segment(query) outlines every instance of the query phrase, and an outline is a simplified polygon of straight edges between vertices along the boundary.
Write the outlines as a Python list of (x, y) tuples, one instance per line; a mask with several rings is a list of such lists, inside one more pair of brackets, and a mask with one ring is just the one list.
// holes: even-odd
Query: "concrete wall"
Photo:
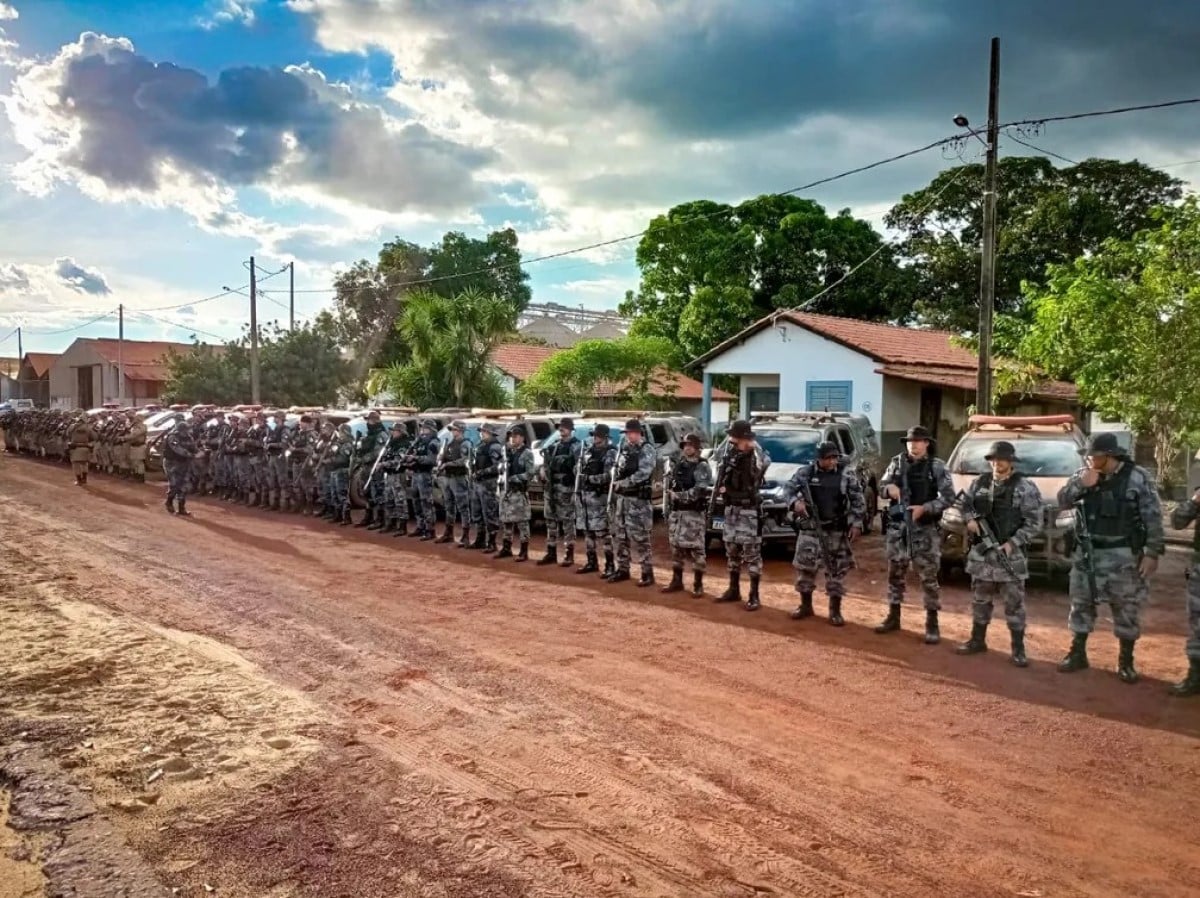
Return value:
[[(730, 421), (730, 402), (726, 400), (713, 400), (711, 404), (712, 426), (716, 427), (726, 424)], [(697, 418), (702, 421), (702, 402), (698, 400), (678, 400), (673, 405), (674, 409), (685, 415)]]
[[(49, 382), (50, 404), (55, 407), (77, 408), (93, 408), (103, 403), (108, 396), (115, 396), (116, 381), (115, 370), (110, 371), (113, 367), (95, 353), (90, 344), (77, 340), (55, 360), (49, 371)], [(84, 397), (78, 396), (78, 367), (91, 366), (93, 370), (93, 396)]]
[(848, 381), (852, 383), (851, 412), (867, 415), (877, 432), (882, 430), (883, 376), (875, 372), (878, 363), (863, 355), (789, 322), (785, 322), (776, 327), (768, 327), (706, 364), (707, 373), (739, 375), (741, 379), (741, 410), (747, 412), (746, 390), (756, 386), (777, 386), (780, 392), (780, 411), (807, 411), (807, 386), (810, 381)]

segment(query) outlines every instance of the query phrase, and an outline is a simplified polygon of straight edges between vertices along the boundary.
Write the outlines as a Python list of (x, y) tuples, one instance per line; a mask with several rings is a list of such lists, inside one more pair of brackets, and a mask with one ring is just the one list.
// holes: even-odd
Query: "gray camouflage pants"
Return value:
[(606, 554), (613, 552), (613, 543), (609, 532), (610, 526), (607, 499), (607, 494), (582, 490), (575, 505), (576, 515), (576, 529), (585, 533), (585, 551), (590, 555), (597, 555), (602, 552)]
[(1200, 663), (1200, 561), (1194, 563), (1188, 573), (1187, 586), (1188, 637), (1185, 647), (1186, 656), (1192, 661)]
[(473, 494), (472, 511), (476, 515), (474, 523), (477, 527), (481, 527), (489, 534), (497, 534), (499, 530), (499, 502), (496, 492), (496, 480), (480, 480), (473, 484)]
[(417, 497), (417, 506), (415, 510), (418, 527), (424, 532), (433, 533), (436, 521), (436, 510), (433, 498), (433, 476), (431, 472), (412, 472), (412, 483)]
[(471, 522), (470, 495), (470, 485), (466, 476), (448, 476), (443, 479), (443, 496), (446, 503), (446, 521), (451, 527), (455, 521), (460, 521), (463, 529), (469, 528)]
[(1140, 607), (1145, 597), (1145, 582), (1137, 571), (1137, 559), (1130, 548), (1098, 549), (1093, 552), (1097, 595), (1095, 604), (1090, 597), (1087, 574), (1077, 550), (1070, 576), (1070, 594), (1071, 604), (1068, 621), (1071, 633), (1086, 634), (1094, 631), (1096, 616), (1096, 604), (1107, 601), (1111, 609), (1114, 633), (1118, 639), (1137, 640), (1140, 635)]
[(264, 477), (268, 490), (273, 493), (278, 493), (279, 500), (286, 500), (290, 494), (290, 483), (287, 471), (287, 458), (281, 453), (267, 455), (264, 459), (263, 464)]
[(796, 569), (795, 590), (799, 593), (811, 593), (815, 590), (818, 574), (823, 568), (825, 572), (825, 591), (829, 598), (843, 598), (845, 594), (845, 578), (853, 563), (853, 555), (848, 537), (844, 532), (826, 530), (825, 541), (828, 546), (828, 553), (823, 551), (819, 535), (810, 529), (798, 532), (792, 566)]
[(188, 460), (178, 460), (163, 458), (163, 465), (168, 485), (167, 496), (168, 500), (179, 499), (184, 499), (188, 493), (191, 464)]
[(744, 508), (736, 506), (726, 506), (725, 511), (725, 518), (723, 526), (723, 536), (729, 573), (738, 573), (744, 565), (751, 577), (761, 576), (762, 562), (761, 546), (762, 540), (758, 530), (759, 512), (757, 508)]
[(383, 492), (383, 509), (386, 517), (404, 521), (408, 521), (408, 508), (406, 479), (403, 471), (393, 471), (382, 475), (384, 483)]
[(689, 557), (694, 572), (701, 573), (706, 572), (706, 512), (693, 510), (672, 510), (669, 515), (668, 526), (673, 571), (682, 571)]
[(499, 513), (503, 542), (508, 544), (517, 543), (528, 543), (530, 536), (530, 523), (531, 513), (529, 500), (526, 492), (510, 489), (499, 503)]
[[(911, 543), (911, 564), (916, 570), (921, 581), (925, 610), (930, 611), (940, 610), (940, 589), (939, 580), (941, 553), (941, 536), (939, 528), (935, 525), (919, 526), (912, 528)], [(890, 605), (902, 605), (906, 590), (906, 579), (910, 563), (905, 547), (902, 527), (894, 526), (888, 529), (886, 537), (886, 552), (888, 560), (888, 601)]]
[(573, 488), (548, 484), (544, 492), (544, 515), (547, 531), (546, 549), (556, 548), (560, 541), (565, 548), (573, 550), (576, 536), (576, 513)]
[(652, 562), (650, 540), (650, 534), (653, 522), (653, 506), (650, 500), (619, 495), (616, 499), (616, 516), (614, 540), (616, 556), (616, 565), (619, 571), (630, 571), (632, 561), (635, 556), (643, 574), (652, 573)]
[(1023, 580), (993, 581), (976, 579), (972, 580), (972, 618), (974, 624), (986, 627), (991, 621), (994, 602), (998, 599), (1003, 601), (1006, 621), (1010, 631), (1024, 631), (1026, 627), (1025, 584)]

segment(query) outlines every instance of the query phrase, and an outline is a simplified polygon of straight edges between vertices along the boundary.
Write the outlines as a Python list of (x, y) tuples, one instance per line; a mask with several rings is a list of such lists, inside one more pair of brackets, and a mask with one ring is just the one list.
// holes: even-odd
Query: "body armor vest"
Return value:
[[(435, 454), (438, 441), (436, 436), (418, 436), (415, 443), (416, 448), (414, 453), (419, 457)], [(434, 465), (423, 462), (419, 462), (412, 467), (415, 472), (424, 473), (428, 473), (433, 471)]]
[[(604, 461), (609, 448), (608, 444), (599, 447), (593, 446), (588, 447), (584, 452), (583, 473), (585, 477), (599, 477), (605, 473)], [(585, 484), (585, 489), (591, 492), (600, 492), (605, 488), (599, 484)]]
[(1135, 531), (1140, 521), (1135, 499), (1129, 496), (1128, 487), (1133, 465), (1127, 460), (1113, 476), (1102, 479), (1095, 488), (1087, 490), (1083, 495), (1084, 512), (1090, 532), (1098, 547), (1107, 548), (1134, 545)]
[(908, 491), (911, 505), (923, 505), (935, 498), (936, 494), (936, 488), (933, 480), (932, 459), (927, 457), (917, 461), (910, 461), (907, 468), (906, 484)]
[(980, 488), (974, 498), (974, 512), (988, 521), (998, 540), (1002, 543), (1007, 542), (1020, 527), (1021, 519), (1015, 500), (1016, 487), (1020, 481), (1020, 474), (1014, 474), (1005, 482), (994, 482), (991, 473), (986, 473), (980, 477)]
[(492, 446), (495, 445), (494, 441), (481, 442), (474, 456), (473, 471), (476, 479), (489, 479), (492, 475), (491, 470), (495, 465), (495, 461), (492, 454)]
[[(616, 480), (625, 480), (631, 477), (637, 472), (641, 454), (646, 444), (642, 443), (635, 446), (631, 443), (627, 443), (622, 449), (619, 455)], [(643, 484), (631, 485), (617, 491), (623, 496), (649, 500), (652, 495), (652, 487), (650, 481)]]
[[(696, 484), (695, 473), (698, 465), (708, 463), (701, 460), (690, 461), (684, 458), (674, 466), (671, 473), (672, 479), (670, 489), (675, 492), (684, 492), (695, 489)], [(701, 497), (696, 497), (691, 502), (681, 501), (673, 501), (672, 506), (678, 510), (703, 510), (707, 505)]]
[(821, 525), (825, 527), (834, 527), (845, 529), (847, 524), (846, 511), (846, 499), (843, 489), (843, 470), (840, 466), (831, 471), (824, 471), (814, 464), (810, 477), (809, 483), (815, 507), (815, 513)]
[(575, 464), (574, 447), (579, 444), (579, 440), (574, 437), (565, 442), (560, 441), (551, 448), (546, 461), (546, 468), (551, 484), (562, 487), (571, 487), (574, 482), (574, 468)]
[(757, 506), (759, 498), (755, 454), (751, 452), (738, 452), (730, 463), (724, 481), (726, 504), (748, 507)]

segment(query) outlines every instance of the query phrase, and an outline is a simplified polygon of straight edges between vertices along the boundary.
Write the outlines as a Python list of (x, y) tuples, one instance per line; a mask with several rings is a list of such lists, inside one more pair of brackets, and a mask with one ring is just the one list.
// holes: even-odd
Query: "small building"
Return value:
[[(517, 388), (535, 372), (544, 361), (561, 351), (557, 348), (522, 344), (501, 344), (493, 351), (492, 362), (507, 393), (515, 396)], [(670, 371), (664, 367), (656, 376), (649, 392), (661, 400), (664, 410), (672, 410), (701, 419), (704, 389), (700, 382), (684, 374)], [(597, 386), (595, 395), (588, 398), (587, 408), (618, 408), (628, 404), (624, 397), (627, 385), (602, 383)], [(710, 420), (715, 423), (726, 423), (729, 419), (730, 404), (735, 396), (714, 388), (710, 395)]]
[[(55, 407), (78, 408), (93, 408), (109, 402), (118, 402), (128, 405), (143, 405), (160, 402), (168, 375), (167, 356), (172, 351), (181, 355), (192, 351), (192, 345), (173, 342), (78, 338), (52, 364), (49, 371), (49, 386), (50, 404)], [(119, 384), (119, 370), (124, 373), (124, 384)]]
[(53, 353), (37, 353), (31, 352), (24, 354), (17, 373), (15, 398), (32, 400), (36, 407), (47, 407), (50, 401), (49, 378), (49, 370), (60, 355)]
[[(730, 375), (740, 378), (739, 406), (742, 415), (762, 411), (822, 411), (858, 413), (869, 418), (885, 447), (897, 442), (909, 426), (920, 423), (929, 429), (947, 452), (966, 429), (968, 410), (975, 402), (977, 355), (953, 342), (951, 332), (903, 327), (818, 314), (786, 311), (766, 316), (692, 362), (703, 370), (703, 393), (708, 396), (715, 375)], [(1079, 413), (1077, 389), (1072, 384), (1044, 380), (1027, 396), (1004, 396), (996, 413), (1025, 415)]]
[(523, 336), (540, 340), (549, 347), (568, 348), (574, 345), (580, 338), (579, 334), (555, 318), (547, 316), (540, 316), (533, 319), (519, 329), (519, 333)]

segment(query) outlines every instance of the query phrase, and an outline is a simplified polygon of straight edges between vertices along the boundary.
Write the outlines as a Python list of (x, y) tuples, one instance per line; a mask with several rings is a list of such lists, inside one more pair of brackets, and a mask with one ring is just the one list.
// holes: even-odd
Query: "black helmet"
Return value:
[(985, 461), (1000, 460), (1012, 462), (1019, 461), (1014, 445), (1010, 442), (1006, 441), (995, 441), (991, 445), (985, 457)]
[(593, 429), (592, 434), (595, 437), (609, 438), (610, 434), (610, 426), (604, 423), (597, 423)]
[(732, 439), (751, 439), (754, 435), (750, 423), (745, 420), (735, 420), (727, 432), (727, 436)]
[(511, 436), (514, 435), (526, 436), (526, 431), (524, 425), (519, 423), (513, 423), (507, 429), (507, 435)]

